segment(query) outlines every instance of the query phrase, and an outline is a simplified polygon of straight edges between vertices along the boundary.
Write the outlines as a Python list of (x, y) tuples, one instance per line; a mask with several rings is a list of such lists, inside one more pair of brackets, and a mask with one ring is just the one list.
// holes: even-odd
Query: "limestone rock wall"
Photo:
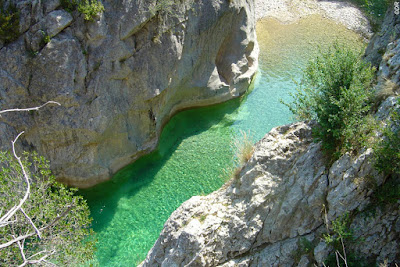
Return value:
[(383, 99), (389, 96), (400, 92), (400, 40), (399, 42), (400, 34), (400, 16), (395, 14), (393, 8), (389, 8), (387, 12), (381, 29), (371, 40), (367, 48), (365, 58), (373, 64), (377, 68), (378, 78), (376, 89), (378, 97)]
[[(0, 109), (19, 108), (39, 105), (49, 100), (59, 101), (62, 107), (46, 107), (38, 112), (6, 114), (0, 118), (0, 146), (4, 149), (10, 148), (10, 141), (20, 131), (25, 130), (22, 140), (23, 148), (36, 150), (50, 160), (52, 168), (59, 180), (74, 186), (87, 187), (108, 179), (120, 168), (155, 148), (162, 127), (174, 113), (185, 108), (213, 104), (239, 96), (246, 90), (257, 68), (258, 47), (255, 33), (254, 0), (184, 0), (170, 1), (171, 5), (156, 13), (156, 1), (139, 0), (125, 1), (103, 0), (105, 11), (93, 21), (86, 22), (77, 11), (70, 13), (62, 9), (59, 0), (37, 1), (28, 1), (13, 0), (21, 11), (20, 30), (22, 34), (15, 42), (0, 45)], [(50, 42), (44, 42), (46, 36), (51, 37)]]

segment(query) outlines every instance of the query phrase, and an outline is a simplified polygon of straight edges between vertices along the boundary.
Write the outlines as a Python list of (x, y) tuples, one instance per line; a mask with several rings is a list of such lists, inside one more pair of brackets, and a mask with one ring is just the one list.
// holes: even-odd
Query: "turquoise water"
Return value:
[(290, 122), (290, 112), (279, 100), (291, 101), (288, 93), (294, 90), (296, 81), (300, 81), (302, 68), (318, 49), (318, 45), (325, 47), (337, 39), (355, 46), (362, 46), (361, 42), (357, 35), (334, 23), (317, 16), (313, 16), (290, 25), (283, 25), (273, 20), (265, 20), (258, 23), (257, 32), (261, 51), (259, 71), (253, 83), (254, 89), (244, 96), (215, 106), (184, 111), (173, 117), (163, 130), (158, 150), (140, 159), (117, 173), (112, 180), (82, 192), (88, 201), (94, 220), (93, 227), (99, 240), (96, 255), (100, 266), (132, 266), (141, 262), (156, 240), (165, 222), (172, 212), (193, 195), (207, 194), (221, 187), (226, 179), (225, 170), (230, 168), (233, 164), (234, 151), (231, 145), (234, 138), (238, 138), (240, 131), (250, 131), (255, 141), (259, 140), (273, 127)]

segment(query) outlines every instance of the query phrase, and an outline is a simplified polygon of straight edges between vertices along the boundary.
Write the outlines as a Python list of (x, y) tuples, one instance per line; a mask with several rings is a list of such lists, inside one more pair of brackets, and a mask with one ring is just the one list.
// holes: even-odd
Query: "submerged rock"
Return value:
[(69, 13), (63, 10), (58, 1), (15, 1), (21, 12), (20, 26), (22, 34), (19, 39), (0, 48), (0, 109), (36, 106), (48, 100), (59, 101), (63, 107), (47, 107), (35, 113), (4, 114), (0, 120), (1, 135), (0, 144), (3, 149), (9, 149), (11, 137), (24, 129), (23, 148), (36, 150), (50, 160), (52, 169), (60, 181), (73, 186), (87, 187), (108, 179), (119, 169), (155, 147), (162, 128), (172, 115), (181, 109), (218, 103), (238, 96), (246, 90), (257, 68), (258, 47), (255, 33), (254, 0), (213, 1), (172, 1), (166, 6), (161, 7), (156, 1), (124, 1), (118, 4), (114, 1), (103, 0), (105, 11), (92, 21), (84, 21), (83, 15), (76, 11)]

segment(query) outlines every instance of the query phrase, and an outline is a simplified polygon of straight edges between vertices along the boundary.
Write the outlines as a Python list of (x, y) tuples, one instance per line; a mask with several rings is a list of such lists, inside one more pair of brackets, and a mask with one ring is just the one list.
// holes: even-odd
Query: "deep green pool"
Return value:
[(285, 106), (279, 103), (279, 99), (290, 101), (288, 93), (294, 91), (295, 83), (301, 76), (301, 69), (316, 52), (319, 45), (323, 48), (338, 40), (361, 48), (362, 43), (357, 35), (334, 23), (317, 16), (311, 16), (294, 24), (282, 25), (274, 20), (262, 20), (257, 25), (257, 33), (261, 51), (259, 71), (253, 84), (254, 88), (251, 92), (241, 98), (211, 107), (200, 108), (182, 112), (173, 117), (163, 130), (158, 150), (128, 166), (115, 175), (112, 180), (88, 190), (81, 191), (88, 201), (94, 220), (93, 227), (99, 240), (96, 255), (100, 266), (132, 266), (142, 261), (156, 240), (165, 222), (172, 212), (193, 195), (207, 194), (219, 188), (224, 182), (224, 170), (232, 166), (234, 152), (231, 147), (232, 139), (239, 135), (240, 130), (249, 131), (257, 141), (273, 127), (289, 123), (291, 114)]

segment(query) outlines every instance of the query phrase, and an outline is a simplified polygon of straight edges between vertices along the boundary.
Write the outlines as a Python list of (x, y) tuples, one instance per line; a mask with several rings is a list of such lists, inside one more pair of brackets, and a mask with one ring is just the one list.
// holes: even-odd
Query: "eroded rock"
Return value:
[[(119, 169), (155, 148), (161, 129), (173, 114), (184, 108), (214, 104), (236, 97), (245, 92), (257, 68), (258, 47), (255, 34), (254, 1), (244, 1), (173, 1), (172, 11), (156, 11), (156, 1), (124, 1), (117, 5), (113, 0), (102, 1), (106, 10), (93, 21), (86, 22), (77, 10), (71, 14), (59, 8), (59, 1), (25, 1), (17, 3), (21, 10), (21, 24), (23, 35), (16, 41), (7, 45), (0, 50), (0, 108), (35, 106), (49, 100), (61, 102), (61, 107), (48, 107), (33, 114), (6, 114), (1, 119), (2, 129), (12, 129), (16, 132), (25, 131), (23, 142), (25, 149), (33, 149), (50, 160), (52, 169), (60, 181), (74, 186), (87, 187), (108, 179)], [(3, 133), (0, 141), (4, 149), (9, 148), (9, 133)]]
[[(233, 178), (230, 184), (207, 196), (192, 197), (174, 212), (165, 224), (162, 233), (147, 257), (141, 266), (305, 266), (316, 263), (320, 267), (333, 249), (323, 241), (323, 233), (327, 233), (326, 227), (336, 219), (349, 213), (357, 214), (350, 225), (350, 229), (357, 229), (354, 233), (354, 237), (361, 241), (351, 245), (351, 249), (370, 259), (382, 262), (387, 258), (391, 263), (398, 257), (400, 250), (397, 244), (399, 237), (399, 203), (392, 206), (390, 212), (379, 211), (369, 217), (363, 212), (371, 201), (371, 184), (378, 186), (384, 182), (385, 176), (374, 170), (372, 149), (364, 149), (356, 155), (345, 154), (328, 167), (325, 163), (320, 144), (312, 141), (310, 124), (302, 122), (275, 128), (255, 145), (254, 154), (241, 171), (239, 178)], [(388, 99), (386, 105), (393, 100)]]

